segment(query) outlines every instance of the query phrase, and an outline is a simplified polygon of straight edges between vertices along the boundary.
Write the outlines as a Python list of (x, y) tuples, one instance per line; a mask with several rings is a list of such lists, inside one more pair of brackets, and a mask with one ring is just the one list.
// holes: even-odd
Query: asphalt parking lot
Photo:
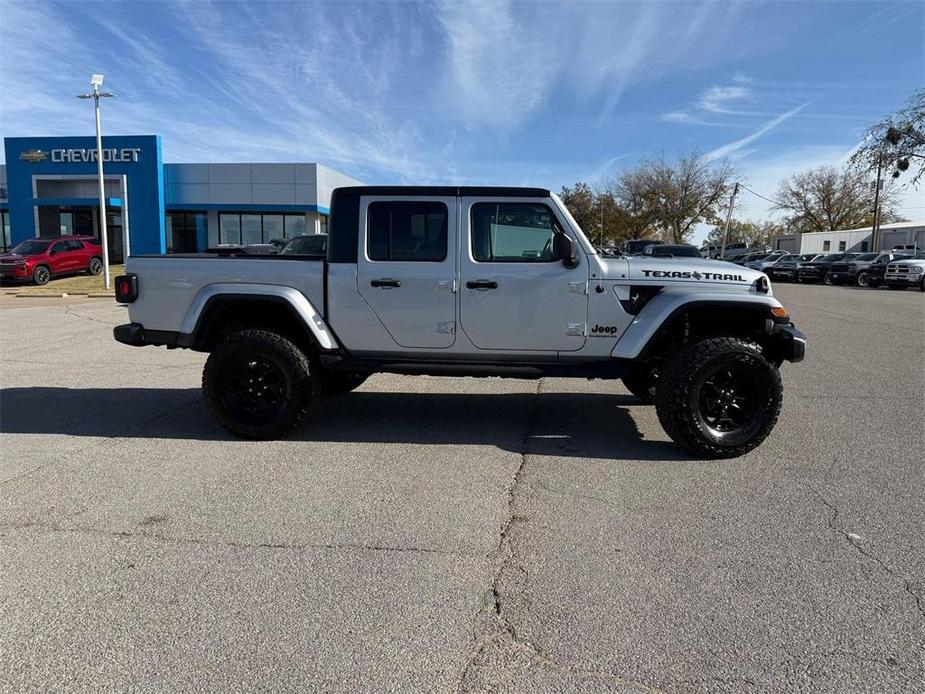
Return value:
[(203, 354), (121, 346), (111, 339), (111, 326), (124, 321), (125, 310), (108, 301), (4, 299), (0, 304), (2, 379), (0, 398), (0, 686), (3, 690), (330, 691), (921, 692), (925, 681), (925, 419), (925, 294), (777, 284), (774, 290), (809, 337), (807, 361), (783, 367), (785, 402), (779, 426), (763, 446), (741, 459), (705, 462), (689, 458), (668, 442), (651, 407), (640, 406), (618, 382), (569, 380), (526, 381), (375, 376), (355, 393), (326, 403), (296, 440), (259, 444), (231, 439), (209, 419), (198, 390)]

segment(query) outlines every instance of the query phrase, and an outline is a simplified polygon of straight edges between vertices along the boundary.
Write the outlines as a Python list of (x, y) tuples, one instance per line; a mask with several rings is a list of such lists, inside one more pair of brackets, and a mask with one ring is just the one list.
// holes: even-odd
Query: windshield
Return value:
[(868, 253), (862, 254), (854, 259), (857, 261), (865, 261), (872, 260), (877, 257), (877, 253)]
[(692, 246), (681, 245), (677, 246), (663, 245), (661, 246), (656, 246), (651, 249), (651, 254), (655, 257), (667, 256), (684, 257), (700, 257), (700, 253), (698, 249)]
[(317, 256), (326, 254), (327, 237), (324, 233), (319, 235), (308, 235), (296, 237), (288, 241), (284, 247), (279, 252), (280, 255), (308, 255)]
[(11, 253), (25, 256), (43, 254), (46, 250), (51, 242), (49, 241), (28, 240), (20, 243), (11, 250)]

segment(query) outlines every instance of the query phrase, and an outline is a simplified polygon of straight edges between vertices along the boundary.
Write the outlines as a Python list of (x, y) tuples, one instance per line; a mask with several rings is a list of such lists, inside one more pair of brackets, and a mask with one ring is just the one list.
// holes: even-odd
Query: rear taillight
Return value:
[(131, 273), (129, 274), (117, 276), (115, 280), (115, 297), (117, 302), (122, 303), (132, 303), (137, 299), (138, 293), (138, 286), (137, 275)]

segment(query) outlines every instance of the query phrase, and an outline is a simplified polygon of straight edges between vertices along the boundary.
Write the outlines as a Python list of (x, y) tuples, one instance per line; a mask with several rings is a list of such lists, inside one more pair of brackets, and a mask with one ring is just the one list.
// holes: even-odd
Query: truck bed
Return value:
[(211, 285), (240, 285), (243, 293), (246, 288), (262, 285), (277, 285), (296, 289), (320, 310), (324, 302), (324, 259), (306, 256), (239, 255), (227, 256), (217, 254), (133, 255), (126, 261), (126, 272), (137, 274), (141, 283), (138, 300), (129, 306), (131, 321), (143, 323), (148, 330), (169, 331), (180, 331), (187, 314), (195, 303), (198, 295)]

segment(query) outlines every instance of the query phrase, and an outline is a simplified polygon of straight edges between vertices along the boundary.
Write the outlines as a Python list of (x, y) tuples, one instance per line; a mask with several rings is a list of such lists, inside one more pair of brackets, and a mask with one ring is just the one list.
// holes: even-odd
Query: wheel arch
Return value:
[(320, 313), (302, 293), (293, 288), (268, 285), (209, 285), (200, 290), (186, 313), (180, 331), (191, 348), (207, 351), (223, 336), (234, 329), (257, 328), (272, 330), (291, 337), (303, 346), (322, 351), (328, 351), (338, 348), (336, 339)]
[(660, 294), (647, 303), (621, 336), (610, 355), (615, 358), (630, 359), (646, 358), (662, 346), (665, 338), (680, 330), (689, 331), (699, 335), (714, 335), (725, 334), (745, 337), (759, 334), (764, 331), (767, 320), (772, 318), (771, 309), (783, 307), (773, 296), (758, 294), (730, 294), (713, 293), (709, 294), (674, 295)]

